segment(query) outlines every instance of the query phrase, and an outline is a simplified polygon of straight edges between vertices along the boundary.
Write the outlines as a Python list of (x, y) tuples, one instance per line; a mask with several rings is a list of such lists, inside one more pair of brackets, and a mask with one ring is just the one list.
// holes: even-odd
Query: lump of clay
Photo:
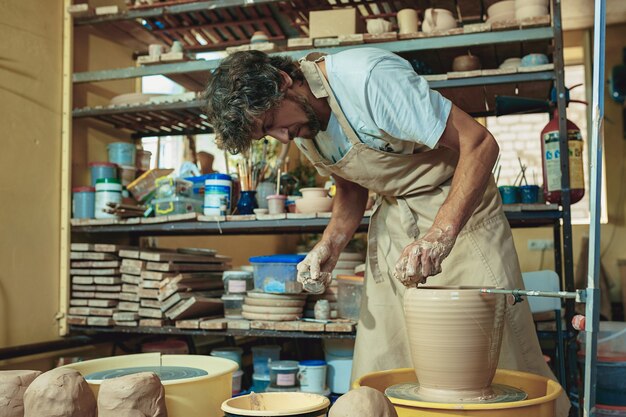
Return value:
[(364, 416), (373, 417), (398, 417), (398, 416), (391, 402), (385, 396), (382, 392), (369, 387), (359, 387), (359, 388), (348, 392), (339, 398), (332, 407), (329, 413), (329, 417), (360, 417)]
[(96, 400), (88, 384), (78, 371), (67, 368), (56, 368), (41, 375), (34, 380), (26, 390), (24, 394), (24, 417), (97, 417)]
[(167, 417), (164, 388), (160, 380), (154, 373), (148, 372), (143, 372), (105, 380), (101, 384), (98, 396), (98, 417)]
[(8, 371), (0, 371), (0, 417), (24, 417), (24, 412), (23, 401), (24, 393), (28, 387), (41, 373), (40, 371), (26, 370), (10, 370)]

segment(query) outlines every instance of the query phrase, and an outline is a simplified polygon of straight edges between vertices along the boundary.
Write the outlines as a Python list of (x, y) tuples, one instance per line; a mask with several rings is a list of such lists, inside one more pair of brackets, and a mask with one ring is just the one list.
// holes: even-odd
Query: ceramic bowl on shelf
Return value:
[(253, 209), (254, 214), (259, 215), (264, 215), (269, 213), (269, 210), (266, 208), (255, 208), (257, 209)]
[(366, 22), (366, 29), (369, 34), (380, 34), (392, 31), (392, 23), (384, 19), (380, 18), (376, 18), (374, 19), (368, 19)]
[(549, 14), (548, 8), (547, 6), (533, 5), (525, 6), (527, 5), (515, 9), (515, 15), (517, 19), (526, 19), (535, 17), (544, 16)]
[(502, 15), (515, 14), (515, 7), (516, 3), (515, 0), (505, 0), (503, 1), (499, 1), (495, 3), (488, 7), (487, 12), (489, 18), (494, 18), (497, 16)]
[(459, 72), (465, 71), (469, 71), (481, 69), (481, 63), (479, 58), (473, 55), (467, 54), (468, 55), (463, 55), (455, 57), (452, 64), (452, 71)]
[(548, 57), (545, 54), (534, 53), (524, 56), (521, 60), (521, 67), (530, 67), (534, 66), (545, 65), (549, 63)]
[(301, 188), (300, 191), (302, 194), (303, 198), (317, 197), (322, 198), (322, 197), (326, 197), (328, 193), (326, 189), (324, 188), (318, 187), (320, 188)]
[(309, 197), (307, 198), (303, 198), (295, 201), (296, 206), (298, 213), (318, 213), (327, 212), (331, 211), (332, 205), (332, 199), (327, 197)]
[(502, 69), (514, 69), (518, 68), (521, 64), (521, 58), (516, 57), (512, 57), (507, 59), (500, 64), (499, 68)]

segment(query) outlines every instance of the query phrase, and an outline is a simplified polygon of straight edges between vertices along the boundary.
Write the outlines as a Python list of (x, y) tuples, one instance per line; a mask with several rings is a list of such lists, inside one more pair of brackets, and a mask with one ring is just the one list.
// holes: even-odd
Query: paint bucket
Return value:
[(258, 394), (255, 393), (230, 399), (223, 402), (221, 408), (224, 413), (225, 417), (262, 416), (268, 417), (281, 416), (306, 417), (326, 417), (330, 404), (329, 399), (323, 396), (309, 393), (293, 392), (273, 392)]
[(94, 218), (95, 210), (95, 187), (76, 187), (72, 189), (73, 194), (72, 207), (72, 218), (79, 219), (90, 219)]
[(297, 377), (299, 369), (297, 361), (273, 361), (269, 363), (270, 379), (270, 387), (277, 388), (291, 388), (296, 386), (297, 382)]
[(252, 379), (252, 386), (250, 390), (257, 393), (264, 392), (268, 389), (270, 382), (269, 376), (253, 374)]
[(239, 370), (233, 373), (232, 382), (232, 394), (233, 396), (237, 395), (241, 392), (242, 384), (243, 371)]
[(117, 215), (104, 212), (104, 208), (109, 208), (107, 203), (121, 203), (122, 197), (122, 186), (119, 179), (115, 178), (101, 178), (96, 181), (95, 194), (95, 218), (100, 219), (114, 219), (118, 217)]
[(232, 189), (232, 180), (230, 176), (225, 174), (214, 173), (208, 175), (205, 181), (204, 194), (204, 214), (210, 216), (216, 216), (223, 215), (224, 210), (223, 206), (225, 202), (225, 208), (226, 214), (230, 213)]
[(323, 344), (326, 363), (327, 361), (327, 383), (332, 393), (343, 394), (349, 391), (352, 368), (354, 349), (354, 340), (348, 339), (323, 339)]
[(539, 197), (539, 193), (540, 187), (536, 185), (524, 185), (519, 187), (520, 191), (521, 199), (521, 203), (526, 204), (534, 204), (538, 202)]
[(119, 165), (130, 166), (135, 166), (136, 150), (135, 145), (131, 143), (121, 142), (115, 142), (107, 145), (108, 155), (109, 162)]
[(300, 390), (303, 392), (319, 393), (320, 394), (326, 390), (326, 383), (327, 365), (325, 361), (321, 360), (306, 360), (304, 361), (300, 361), (298, 365), (299, 369), (298, 378), (300, 385)]
[(216, 348), (211, 351), (210, 355), (215, 357), (219, 357), (231, 360), (237, 363), (240, 370), (242, 367), (242, 361), (243, 349), (239, 347), (224, 347), (222, 348)]
[(520, 203), (520, 196), (519, 187), (513, 186), (499, 186), (498, 189), (500, 193), (503, 204), (513, 204)]
[(103, 178), (117, 178), (117, 165), (113, 163), (105, 162), (93, 162), (89, 164), (91, 176), (91, 186), (95, 187), (97, 180)]
[(259, 346), (254, 346), (251, 348), (253, 355), (253, 360), (254, 374), (260, 377), (269, 378), (270, 371), (269, 370), (269, 361), (277, 361), (280, 359), (280, 355), (281, 347), (277, 345), (261, 345)]

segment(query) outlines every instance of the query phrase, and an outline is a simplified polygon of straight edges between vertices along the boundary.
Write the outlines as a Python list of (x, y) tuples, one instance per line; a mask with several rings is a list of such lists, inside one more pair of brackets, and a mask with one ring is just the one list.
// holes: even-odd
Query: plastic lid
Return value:
[(231, 180), (232, 182), (232, 178), (230, 175), (218, 173), (210, 173), (212, 174), (207, 174), (206, 177), (207, 180)]
[(277, 255), (263, 256), (253, 257), (249, 258), (249, 262), (254, 263), (290, 263), (295, 264), (300, 262), (305, 259), (304, 255), (283, 254), (281, 255)]
[(244, 296), (243, 295), (233, 294), (223, 294), (221, 298), (222, 300), (231, 301), (242, 301), (244, 300)]
[(113, 184), (121, 184), (120, 180), (116, 178), (101, 178), (96, 180), (96, 184), (104, 184), (108, 183)]
[(296, 361), (280, 360), (282, 361), (273, 361), (269, 363), (269, 367), (270, 369), (279, 370), (298, 370), (298, 362)]
[(252, 279), (253, 277), (253, 272), (237, 270), (232, 270), (230, 271), (224, 271), (223, 274), (223, 278), (224, 280), (228, 278), (237, 278)]
[(204, 185), (204, 181), (207, 179), (211, 179), (211, 174), (205, 174), (205, 175), (189, 177), (185, 177), (184, 179), (193, 183), (200, 183)]
[(90, 167), (97, 166), (104, 166), (113, 167), (117, 167), (117, 164), (108, 162), (92, 162), (88, 164)]
[(360, 276), (352, 275), (337, 275), (337, 280), (348, 281), (354, 282), (357, 283), (363, 283), (364, 281), (364, 277)]
[(76, 187), (72, 188), (72, 192), (95, 192), (95, 187), (85, 186), (78, 186), (80, 187)]
[(304, 360), (299, 362), (299, 365), (304, 366), (322, 366), (326, 365), (326, 361), (322, 360)]

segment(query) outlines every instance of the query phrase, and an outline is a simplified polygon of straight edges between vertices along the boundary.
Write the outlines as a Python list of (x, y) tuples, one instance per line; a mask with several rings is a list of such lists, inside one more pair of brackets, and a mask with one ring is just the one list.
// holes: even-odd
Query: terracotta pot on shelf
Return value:
[(464, 55), (458, 56), (454, 58), (452, 66), (452, 70), (456, 72), (469, 71), (481, 69), (481, 63), (479, 58), (474, 55), (468, 54)]
[(488, 397), (494, 394), (491, 385), (498, 364), (504, 320), (505, 302), (505, 294), (481, 294), (478, 287), (431, 287), (407, 288), (404, 297), (404, 311), (413, 364), (420, 385), (419, 392), (423, 399), (456, 403), (465, 400)]

